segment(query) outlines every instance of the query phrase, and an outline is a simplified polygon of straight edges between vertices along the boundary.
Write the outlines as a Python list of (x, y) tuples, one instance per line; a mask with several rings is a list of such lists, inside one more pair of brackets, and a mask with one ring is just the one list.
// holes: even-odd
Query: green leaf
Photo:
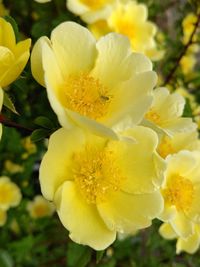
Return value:
[(186, 101), (183, 113), (183, 117), (192, 117), (193, 116), (192, 111), (191, 104), (190, 106), (190, 101), (187, 97), (186, 100)]
[(0, 266), (3, 267), (13, 267), (14, 265), (14, 264), (13, 260), (8, 252), (4, 250), (0, 250)]
[(19, 31), (18, 26), (14, 18), (10, 16), (6, 15), (5, 17), (4, 15), (5, 20), (11, 24), (15, 34), (16, 40), (18, 43), (19, 39)]
[(38, 116), (40, 117), (37, 117), (34, 121), (35, 124), (42, 127), (47, 129), (51, 129), (55, 127), (54, 126), (52, 122), (49, 118), (42, 116)]
[(96, 263), (98, 264), (101, 260), (104, 254), (105, 250), (101, 250), (103, 251), (97, 251), (96, 254)]
[(68, 259), (67, 266), (70, 267), (77, 267), (75, 266), (81, 267), (85, 267), (90, 262), (92, 254), (92, 250), (88, 247), (86, 246), (82, 246), (74, 243), (70, 243), (69, 245), (67, 259)]
[(31, 135), (31, 139), (33, 142), (37, 142), (47, 137), (47, 135), (48, 137), (50, 133), (49, 130), (41, 129), (36, 129), (36, 131), (35, 129)]
[(4, 94), (4, 98), (3, 105), (13, 112), (14, 113), (18, 115), (19, 115), (19, 114), (15, 108), (15, 107), (12, 101), (9, 96), (5, 91)]

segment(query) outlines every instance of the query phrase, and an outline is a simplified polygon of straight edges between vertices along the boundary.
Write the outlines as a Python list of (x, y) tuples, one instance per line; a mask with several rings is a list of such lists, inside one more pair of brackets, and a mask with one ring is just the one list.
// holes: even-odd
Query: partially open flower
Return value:
[(141, 54), (131, 52), (129, 41), (126, 37), (118, 34), (112, 33), (102, 38), (97, 42), (87, 29), (73, 22), (67, 22), (61, 24), (53, 30), (50, 41), (47, 37), (42, 37), (38, 40), (33, 49), (31, 59), (33, 75), (38, 82), (47, 88), (48, 95), (50, 103), (63, 127), (70, 128), (74, 124), (100, 135), (105, 135), (116, 138), (116, 134), (110, 128), (115, 126), (129, 116), (132, 124), (138, 124), (142, 120), (144, 115), (150, 106), (152, 101), (151, 92), (157, 81), (157, 76), (152, 70), (152, 64), (147, 57)]
[(50, 216), (54, 213), (55, 209), (54, 205), (45, 199), (41, 195), (37, 195), (32, 202), (29, 202), (27, 206), (27, 209), (31, 217), (35, 219), (38, 218), (44, 217), (46, 216)]
[(0, 209), (6, 210), (10, 208), (11, 207), (13, 207), (18, 206), (21, 200), (21, 194), (20, 190), (16, 184), (12, 182), (9, 178), (5, 176), (1, 176), (0, 179)]
[(8, 23), (5, 19), (1, 18), (0, 19), (0, 85), (1, 87), (5, 87), (12, 83), (19, 76), (23, 70), (29, 58), (30, 53), (29, 51), (31, 43), (31, 39), (27, 39), (23, 41), (16, 43), (15, 35), (12, 27), (10, 23)]
[(40, 180), (42, 192), (47, 199), (55, 202), (56, 208), (59, 216), (64, 226), (69, 230), (71, 239), (78, 243), (88, 245), (97, 250), (101, 250), (107, 247), (115, 240), (117, 232), (124, 233), (131, 233), (136, 230), (147, 227), (151, 224), (151, 220), (161, 212), (163, 208), (163, 199), (160, 193), (159, 188), (163, 180), (163, 174), (165, 167), (165, 162), (161, 159), (156, 152), (157, 141), (157, 135), (150, 129), (140, 126), (132, 128), (123, 133), (130, 138), (136, 139), (137, 143), (125, 140), (116, 141), (96, 136), (77, 128), (69, 130), (62, 128), (57, 131), (50, 137), (48, 150), (42, 161), (40, 169)]
[(195, 151), (191, 152), (185, 150), (167, 158), (167, 169), (165, 175), (165, 180), (161, 190), (165, 203), (165, 207), (163, 213), (158, 217), (162, 220), (169, 223), (177, 234), (179, 236), (183, 238), (187, 238), (194, 233), (194, 223), (200, 223), (200, 175), (199, 177), (200, 169), (200, 151)]
[(164, 131), (167, 135), (172, 136), (177, 133), (194, 131), (198, 126), (194, 123), (193, 123), (191, 118), (184, 118), (182, 117), (185, 104), (185, 100), (182, 96), (177, 93), (172, 93), (171, 95), (167, 88), (162, 87), (156, 89), (153, 91), (154, 99), (151, 107), (145, 116), (145, 120), (150, 123), (147, 125), (156, 129)]

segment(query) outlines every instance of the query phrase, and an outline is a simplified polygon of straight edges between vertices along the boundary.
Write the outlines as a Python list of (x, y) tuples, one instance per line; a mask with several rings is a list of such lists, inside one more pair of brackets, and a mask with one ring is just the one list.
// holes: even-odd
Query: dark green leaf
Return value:
[(50, 132), (48, 130), (42, 129), (36, 129), (31, 135), (31, 139), (34, 143), (35, 142), (39, 141), (45, 138), (49, 135)]
[(14, 265), (14, 263), (10, 255), (7, 251), (3, 250), (0, 250), (0, 266), (3, 267), (13, 267)]
[(98, 264), (101, 260), (104, 254), (105, 250), (101, 250), (103, 251), (97, 251), (96, 254), (96, 263)]
[(34, 121), (35, 125), (36, 123), (37, 125), (47, 129), (51, 129), (55, 127), (54, 126), (52, 122), (49, 118), (42, 116), (37, 117)]
[(92, 250), (88, 247), (79, 245), (74, 243), (70, 243), (68, 250), (67, 256), (68, 260), (67, 266), (70, 267), (83, 267), (87, 266), (87, 265), (90, 261), (92, 253)]
[(5, 91), (4, 93), (4, 98), (3, 105), (13, 112), (14, 113), (19, 115), (19, 114), (15, 108), (15, 107), (12, 101), (9, 96)]

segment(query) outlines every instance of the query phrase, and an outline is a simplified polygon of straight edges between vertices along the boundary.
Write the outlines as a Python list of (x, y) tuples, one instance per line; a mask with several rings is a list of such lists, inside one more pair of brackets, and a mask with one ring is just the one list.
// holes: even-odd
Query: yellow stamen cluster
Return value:
[(82, 74), (78, 76), (70, 76), (67, 81), (65, 85), (65, 103), (64, 103), (67, 108), (77, 112), (83, 115), (91, 118), (96, 120), (101, 118), (107, 113), (109, 104), (110, 102), (111, 96), (108, 95), (108, 91), (106, 87), (102, 85), (98, 79), (94, 78), (88, 74)]
[(109, 193), (120, 190), (121, 185), (124, 179), (118, 166), (115, 158), (112, 151), (108, 151), (107, 149), (95, 149), (94, 147), (86, 146), (85, 150), (79, 153), (75, 153), (73, 157), (74, 165), (73, 173), (75, 182), (80, 191), (82, 195), (86, 200), (90, 204), (95, 204), (100, 203), (106, 201)]
[(106, 3), (111, 1), (105, 0), (81, 0), (81, 2), (92, 9), (97, 9), (102, 7), (106, 4), (108, 4)]
[(154, 123), (159, 125), (160, 121), (160, 117), (158, 113), (153, 109), (152, 108), (146, 113), (145, 117), (146, 119), (151, 121), (154, 122)]
[(158, 153), (159, 153), (161, 157), (166, 158), (169, 154), (173, 154), (175, 152), (172, 145), (170, 141), (170, 138), (166, 136), (164, 137), (163, 137), (158, 147)]
[(170, 204), (171, 205), (175, 205), (177, 210), (180, 211), (187, 211), (191, 206), (193, 200), (194, 190), (192, 182), (190, 180), (179, 175), (176, 175), (172, 176), (168, 184), (166, 189), (163, 190), (163, 194), (166, 201), (166, 203)]

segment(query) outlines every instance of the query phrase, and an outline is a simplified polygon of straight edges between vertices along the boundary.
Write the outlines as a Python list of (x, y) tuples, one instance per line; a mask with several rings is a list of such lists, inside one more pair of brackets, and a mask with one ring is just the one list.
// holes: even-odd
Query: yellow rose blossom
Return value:
[(6, 223), (7, 217), (7, 212), (3, 209), (0, 208), (0, 227), (1, 227)]
[[(182, 23), (183, 31), (183, 43), (186, 44), (189, 40), (194, 29), (195, 25), (195, 24), (197, 21), (197, 16), (193, 13), (189, 13), (184, 19)], [(193, 41), (196, 41), (197, 39), (197, 35), (195, 34), (193, 38)]]
[(72, 12), (75, 14), (80, 16), (82, 20), (86, 22), (87, 23), (92, 23), (98, 20), (102, 20), (107, 18), (107, 17), (110, 13), (112, 9), (112, 5), (117, 1), (115, 0), (67, 0), (67, 8)]
[(142, 119), (151, 104), (152, 100), (151, 92), (157, 81), (157, 76), (152, 70), (152, 64), (148, 58), (141, 54), (131, 52), (130, 45), (128, 39), (121, 35), (114, 33), (109, 34), (97, 41), (87, 29), (73, 22), (66, 22), (61, 24), (53, 30), (50, 41), (47, 37), (41, 37), (34, 46), (31, 57), (32, 73), (36, 80), (41, 84), (46, 87), (50, 103), (60, 122), (63, 127), (68, 128), (75, 124), (100, 135), (105, 135), (116, 138), (116, 135), (111, 128), (122, 122), (124, 118), (129, 117), (132, 124), (138, 124)]
[[(3, 91), (0, 87), (0, 113), (3, 105)], [(0, 138), (1, 140), (2, 132), (2, 125), (0, 122)]]
[(187, 238), (194, 233), (194, 223), (200, 223), (200, 175), (199, 177), (200, 169), (200, 151), (194, 151), (192, 152), (184, 150), (172, 156), (167, 157), (167, 169), (165, 175), (165, 180), (161, 190), (163, 197), (164, 197), (165, 207), (162, 213), (159, 217), (162, 221), (170, 223), (177, 235), (183, 238)]
[(5, 171), (6, 170), (10, 173), (12, 174), (19, 173), (23, 172), (24, 168), (18, 164), (11, 162), (13, 161), (7, 160), (4, 162)]
[(6, 210), (10, 208), (11, 207), (13, 207), (18, 206), (21, 200), (21, 194), (20, 190), (16, 184), (12, 182), (9, 178), (5, 176), (1, 176), (0, 179), (0, 209)]
[(163, 238), (171, 240), (176, 238), (177, 239), (176, 248), (176, 253), (179, 254), (184, 251), (190, 254), (194, 254), (199, 248), (200, 244), (200, 225), (198, 224), (194, 224), (194, 231), (192, 235), (191, 235), (187, 238), (183, 238), (179, 237), (171, 226), (171, 225), (167, 223), (163, 223), (159, 229), (159, 232), (160, 234)]
[(88, 27), (97, 38), (104, 35), (105, 33), (112, 32), (116, 32), (124, 35), (128, 37), (131, 43), (132, 49), (135, 51), (140, 52), (145, 54), (153, 60), (160, 60), (163, 56), (163, 51), (158, 51), (156, 47), (155, 36), (157, 30), (155, 25), (151, 22), (147, 21), (148, 11), (147, 7), (143, 4), (139, 4), (133, 1), (118, 1), (116, 5), (113, 6), (112, 11), (109, 15), (106, 20), (100, 20), (88, 25)]
[(175, 133), (188, 132), (194, 131), (198, 126), (194, 123), (193, 123), (191, 118), (184, 118), (180, 116), (182, 116), (185, 104), (185, 100), (182, 96), (177, 93), (172, 93), (171, 95), (167, 88), (162, 87), (156, 89), (153, 91), (154, 99), (151, 107), (147, 113), (146, 112), (144, 123), (147, 123), (151, 127), (153, 127), (163, 131), (169, 136), (173, 136)]
[(183, 56), (180, 62), (181, 69), (184, 75), (187, 75), (191, 73), (194, 68), (195, 64), (196, 64), (197, 60), (195, 55), (190, 53), (188, 53), (184, 56)]
[[(159, 188), (163, 180), (163, 172), (165, 168), (165, 161), (156, 153), (157, 139), (157, 135), (150, 129), (141, 126), (137, 126), (132, 129), (127, 130), (124, 134), (130, 138), (130, 140), (125, 139), (117, 140), (112, 140), (100, 137), (83, 131), (79, 128), (75, 128), (68, 130), (62, 128), (57, 131), (50, 137), (48, 150), (43, 159), (40, 168), (40, 182), (42, 192), (45, 198), (55, 203), (58, 214), (64, 226), (69, 230), (71, 239), (78, 243), (88, 245), (97, 250), (101, 250), (107, 248), (116, 238), (117, 232), (124, 233), (128, 233), (149, 226), (152, 219), (162, 211), (163, 207), (163, 199), (160, 193)], [(131, 138), (137, 139), (137, 143), (131, 141)]]
[(54, 213), (55, 209), (54, 205), (45, 199), (40, 195), (36, 195), (38, 196), (35, 196), (34, 200), (28, 203), (27, 208), (28, 211), (31, 217), (35, 219), (38, 218), (44, 217), (46, 216), (50, 216)]
[(23, 70), (29, 58), (30, 53), (29, 51), (31, 43), (31, 39), (27, 39), (23, 41), (16, 43), (15, 35), (12, 27), (10, 23), (8, 23), (5, 19), (1, 18), (0, 19), (0, 73), (0, 85), (1, 87), (5, 87), (12, 83), (20, 74)]
[(200, 141), (198, 137), (199, 135), (197, 131), (193, 131), (195, 132), (191, 132), (179, 133), (175, 134), (171, 137), (167, 136), (168, 135), (163, 135), (160, 137), (160, 141), (157, 149), (159, 154), (164, 158), (165, 158), (169, 155), (175, 154), (176, 153), (182, 150), (189, 150), (191, 151), (196, 150), (200, 150)]

